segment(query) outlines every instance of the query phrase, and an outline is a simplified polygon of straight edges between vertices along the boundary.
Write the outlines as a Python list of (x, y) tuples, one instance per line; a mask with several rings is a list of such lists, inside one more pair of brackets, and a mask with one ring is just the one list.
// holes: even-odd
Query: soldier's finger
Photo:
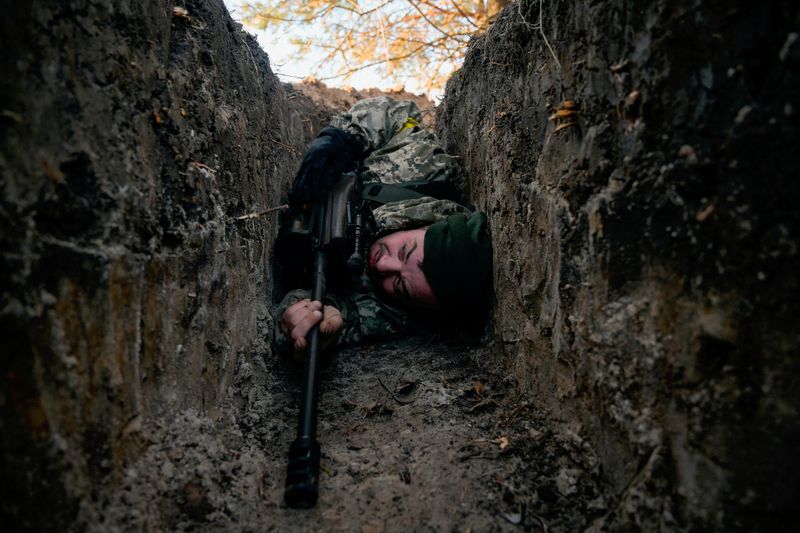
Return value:
[(284, 312), (282, 316), (282, 322), (287, 325), (291, 326), (296, 319), (297, 315), (307, 308), (309, 301), (307, 300), (300, 300), (290, 305)]
[(337, 333), (343, 326), (343, 320), (340, 312), (335, 307), (329, 306), (324, 306), (324, 316), (323, 320), (320, 324), (320, 331), (325, 334), (330, 334)]
[(294, 341), (294, 349), (296, 352), (300, 352), (306, 348), (307, 343), (305, 338), (303, 337), (302, 337)]
[(312, 310), (319, 307), (308, 299), (304, 299), (297, 302), (288, 307), (283, 316), (283, 320), (286, 325), (292, 328), (298, 323)]
[(304, 338), (313, 326), (320, 322), (322, 319), (322, 312), (318, 310), (315, 310), (309, 313), (298, 322), (292, 330), (291, 336), (295, 341), (300, 338)]

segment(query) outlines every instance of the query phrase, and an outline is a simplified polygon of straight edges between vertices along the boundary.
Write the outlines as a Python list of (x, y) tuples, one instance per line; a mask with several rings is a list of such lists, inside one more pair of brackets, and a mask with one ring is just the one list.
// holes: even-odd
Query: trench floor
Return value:
[(216, 413), (187, 412), (149, 431), (145, 453), (126, 472), (123, 488), (86, 510), (86, 518), (100, 530), (197, 531), (352, 531), (365, 533), (403, 531), (579, 531), (598, 526), (607, 506), (599, 490), (597, 461), (590, 449), (573, 431), (548, 428), (533, 401), (518, 393), (514, 379), (489, 366), (489, 347), (432, 338), (410, 338), (392, 344), (340, 351), (323, 368), (319, 418), (319, 439), (323, 454), (318, 506), (310, 510), (293, 510), (282, 503), (288, 445), (294, 439), (301, 368), (294, 363), (275, 356), (240, 356), (228, 404)]

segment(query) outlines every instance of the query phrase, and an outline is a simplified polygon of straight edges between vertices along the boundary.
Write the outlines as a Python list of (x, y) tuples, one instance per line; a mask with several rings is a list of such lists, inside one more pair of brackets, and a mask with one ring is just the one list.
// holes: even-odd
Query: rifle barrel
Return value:
[[(291, 508), (312, 508), (318, 499), (318, 489), (320, 454), (320, 447), (316, 439), (317, 421), (317, 408), (319, 393), (319, 362), (321, 350), (321, 337), (318, 323), (312, 328), (307, 337), (307, 354), (305, 363), (302, 402), (299, 419), (297, 437), (290, 447), (284, 500)], [(311, 296), (312, 300), (322, 302), (324, 297), (326, 282), (327, 255), (320, 247), (316, 253)]]

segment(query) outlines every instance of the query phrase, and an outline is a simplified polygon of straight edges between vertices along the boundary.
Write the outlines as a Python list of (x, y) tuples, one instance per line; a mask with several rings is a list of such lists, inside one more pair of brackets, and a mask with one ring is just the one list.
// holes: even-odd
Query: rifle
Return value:
[[(364, 270), (364, 240), (371, 218), (371, 211), (365, 201), (361, 199), (361, 182), (354, 172), (342, 175), (339, 181), (323, 200), (312, 204), (309, 217), (308, 211), (296, 213), (283, 227), (276, 242), (276, 255), (303, 260), (308, 260), (309, 251), (313, 253), (311, 296), (312, 301), (323, 301), (325, 295), (329, 266), (339, 267), (344, 266), (358, 289), (363, 290), (368, 282)], [(317, 408), (319, 393), (319, 361), (321, 349), (321, 337), (318, 324), (308, 332), (300, 412), (296, 439), (290, 445), (284, 500), (291, 508), (312, 508), (318, 499), (320, 447), (316, 439), (317, 421)], [(347, 250), (354, 251), (344, 262)]]

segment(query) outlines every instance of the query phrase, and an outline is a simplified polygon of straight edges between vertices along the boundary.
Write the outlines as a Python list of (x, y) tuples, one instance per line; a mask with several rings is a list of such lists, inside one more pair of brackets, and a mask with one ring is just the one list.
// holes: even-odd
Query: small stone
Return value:
[(798, 33), (792, 32), (787, 35), (787, 38), (779, 53), (779, 58), (782, 62), (786, 60), (793, 45), (798, 38)]
[(577, 471), (570, 469), (562, 469), (556, 477), (555, 480), (556, 487), (559, 493), (563, 496), (568, 496), (577, 492)]
[(179, 461), (183, 458), (184, 454), (184, 452), (183, 448), (177, 447), (176, 448), (172, 448), (167, 454), (167, 455), (171, 460), (175, 461)]
[(678, 151), (678, 155), (684, 158), (689, 165), (693, 165), (697, 164), (698, 160), (695, 151), (692, 146), (685, 144), (680, 147)]
[(50, 306), (54, 305), (58, 301), (56, 297), (52, 294), (47, 291), (43, 290), (41, 293), (41, 303), (45, 306)]
[(735, 118), (735, 122), (738, 124), (743, 122), (747, 116), (752, 110), (752, 106), (746, 105), (739, 110)]
[(174, 476), (175, 470), (173, 463), (167, 459), (161, 466), (160, 472), (163, 478), (171, 478)]
[(186, 483), (183, 488), (183, 502), (182, 509), (187, 515), (196, 520), (202, 519), (214, 509), (207, 497), (207, 492), (198, 480), (196, 479)]
[(597, 511), (601, 511), (607, 509), (607, 505), (603, 496), (599, 495), (598, 497), (592, 500), (587, 503), (587, 508), (591, 510)]

